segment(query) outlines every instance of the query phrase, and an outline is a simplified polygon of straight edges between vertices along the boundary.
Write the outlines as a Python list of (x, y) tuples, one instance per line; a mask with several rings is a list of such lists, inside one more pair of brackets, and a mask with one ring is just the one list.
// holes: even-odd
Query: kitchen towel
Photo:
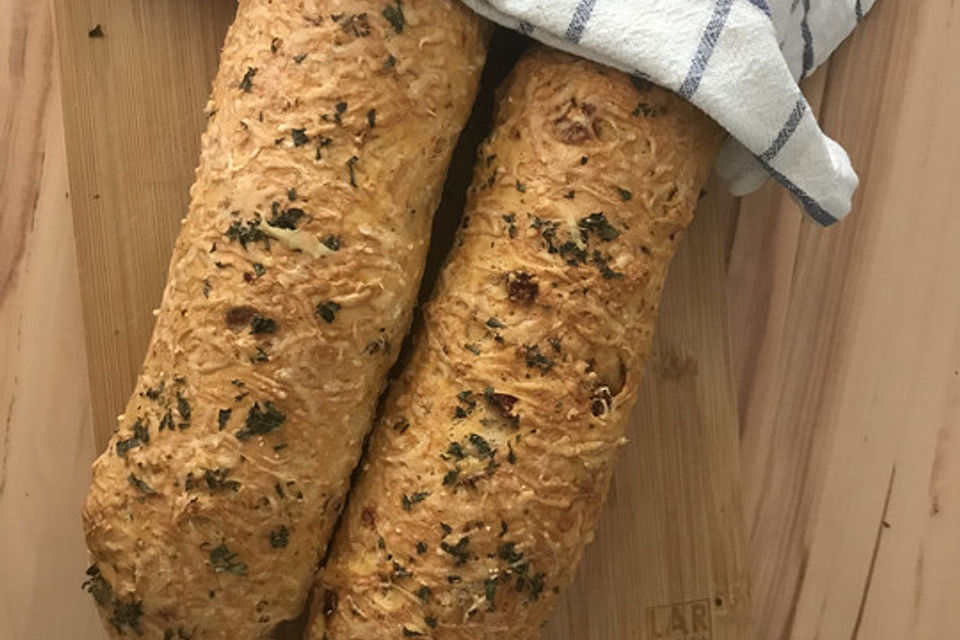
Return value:
[(787, 188), (813, 220), (826, 227), (848, 214), (858, 178), (844, 149), (822, 132), (797, 84), (811, 73), (858, 24), (876, 0), (463, 0), (468, 5), (486, 17), (557, 48), (609, 65), (673, 90), (702, 109), (731, 134), (718, 155), (717, 169), (736, 196), (758, 189), (770, 175)]

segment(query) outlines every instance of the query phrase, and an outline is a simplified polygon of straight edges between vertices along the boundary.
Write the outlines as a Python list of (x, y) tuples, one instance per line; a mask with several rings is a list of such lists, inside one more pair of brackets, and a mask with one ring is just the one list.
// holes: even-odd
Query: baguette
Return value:
[(228, 35), (214, 86), (191, 205), (175, 246), (162, 302), (141, 374), (108, 448), (93, 465), (93, 477), (83, 516), (92, 562), (87, 582), (112, 637), (220, 639), (263, 638), (280, 622), (300, 615), (371, 423), (375, 404), (411, 319), (436, 206), (452, 149), (472, 106), (485, 54), (486, 26), (456, 0), (242, 0)]
[(430, 303), (409, 365), (392, 387), (325, 567), (320, 570), (308, 634), (309, 640), (363, 640), (416, 637), (443, 639), (534, 639), (574, 572), (599, 516), (651, 344), (658, 302), (671, 258), (692, 215), (719, 140), (717, 125), (676, 95), (570, 55), (538, 49), (523, 56), (506, 83), (492, 135), (481, 150), (460, 234)]

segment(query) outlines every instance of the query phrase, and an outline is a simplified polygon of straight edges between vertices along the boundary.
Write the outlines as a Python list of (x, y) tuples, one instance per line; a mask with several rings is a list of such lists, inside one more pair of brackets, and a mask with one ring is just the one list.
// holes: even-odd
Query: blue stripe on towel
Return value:
[(692, 61), (686, 77), (677, 92), (686, 99), (690, 99), (697, 90), (708, 65), (710, 58), (723, 30), (732, 5), (733, 0), (716, 0), (713, 14), (705, 29), (696, 53)]

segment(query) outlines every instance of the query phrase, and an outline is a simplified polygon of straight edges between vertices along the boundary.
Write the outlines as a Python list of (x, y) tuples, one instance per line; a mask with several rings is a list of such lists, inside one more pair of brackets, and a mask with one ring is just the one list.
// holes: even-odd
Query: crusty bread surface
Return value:
[(311, 640), (363, 640), (417, 637), (451, 640), (536, 639), (561, 590), (571, 581), (585, 546), (593, 536), (651, 344), (659, 299), (669, 262), (691, 217), (718, 143), (718, 128), (707, 117), (670, 92), (566, 54), (537, 49), (522, 58), (504, 87), (493, 132), (480, 152), (462, 227), (433, 297), (409, 365), (392, 388), (326, 564), (320, 573), (307, 637)]
[(377, 399), (410, 322), (435, 209), (452, 149), (471, 109), (485, 55), (486, 26), (455, 0), (242, 0), (226, 41), (214, 86), (191, 205), (175, 247), (167, 283), (143, 369), (109, 446), (94, 464), (92, 485), (84, 509), (85, 532), (93, 562), (86, 582), (113, 637), (239, 639), (265, 638), (277, 624), (302, 612), (312, 578), (341, 508)]

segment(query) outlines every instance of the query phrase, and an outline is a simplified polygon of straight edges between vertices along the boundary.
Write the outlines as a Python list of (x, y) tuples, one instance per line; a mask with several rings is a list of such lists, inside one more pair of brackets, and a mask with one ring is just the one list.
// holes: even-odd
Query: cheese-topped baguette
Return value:
[(444, 639), (535, 639), (561, 591), (572, 579), (585, 545), (591, 540), (647, 357), (668, 264), (692, 215), (718, 143), (718, 128), (702, 113), (669, 92), (568, 55), (539, 49), (523, 57), (507, 82), (492, 135), (481, 151), (462, 228), (430, 304), (410, 363), (392, 389), (325, 567), (320, 571), (308, 637), (312, 640), (362, 640), (418, 637)]
[(471, 108), (485, 55), (485, 26), (456, 0), (241, 0), (215, 82), (190, 209), (176, 244), (154, 334), (137, 385), (106, 452), (96, 461), (83, 519), (93, 562), (87, 583), (113, 636), (239, 640), (264, 637), (280, 622), (301, 613), (315, 570), (339, 512), (380, 392), (408, 325), (424, 262), (432, 218), (454, 144)]

